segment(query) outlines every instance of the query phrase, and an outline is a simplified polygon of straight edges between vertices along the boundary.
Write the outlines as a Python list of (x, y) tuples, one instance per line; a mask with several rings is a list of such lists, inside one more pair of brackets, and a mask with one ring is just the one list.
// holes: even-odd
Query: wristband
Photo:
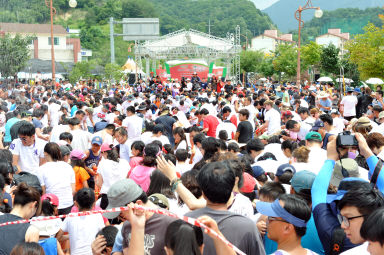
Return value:
[(174, 179), (171, 183), (171, 192), (174, 192), (177, 188), (178, 184), (182, 181), (178, 178)]

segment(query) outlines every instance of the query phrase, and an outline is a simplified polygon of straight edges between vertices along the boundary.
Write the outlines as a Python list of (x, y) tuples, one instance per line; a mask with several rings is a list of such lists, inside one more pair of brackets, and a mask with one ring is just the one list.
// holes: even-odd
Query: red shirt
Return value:
[(204, 119), (203, 124), (203, 129), (204, 129), (208, 128), (207, 135), (207, 136), (214, 137), (215, 139), (216, 135), (216, 131), (217, 127), (219, 124), (219, 122), (217, 118), (211, 115), (209, 115)]
[(233, 114), (230, 119), (230, 122), (234, 124), (236, 127), (236, 129), (238, 125), (237, 121), (237, 118), (235, 114)]

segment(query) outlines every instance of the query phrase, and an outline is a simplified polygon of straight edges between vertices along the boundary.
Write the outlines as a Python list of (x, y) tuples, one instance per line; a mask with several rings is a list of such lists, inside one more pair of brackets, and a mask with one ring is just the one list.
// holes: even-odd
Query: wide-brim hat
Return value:
[(320, 91), (317, 96), (319, 97), (317, 98), (325, 98), (329, 97), (329, 94), (324, 91)]

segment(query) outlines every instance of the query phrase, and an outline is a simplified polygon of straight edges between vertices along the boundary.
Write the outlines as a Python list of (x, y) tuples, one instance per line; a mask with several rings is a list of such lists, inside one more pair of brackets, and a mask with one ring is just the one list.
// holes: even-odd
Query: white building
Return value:
[[(10, 23), (0, 23), (0, 33), (8, 33), (12, 35), (20, 34), (25, 35), (34, 36), (35, 38), (29, 46), (31, 53), (31, 58), (43, 60), (51, 60), (51, 29), (50, 24), (32, 24)], [(79, 38), (69, 38), (69, 35), (64, 27), (60, 25), (53, 25), (55, 60), (57, 62), (71, 62), (76, 63), (83, 60), (83, 56), (87, 57), (92, 56), (92, 51), (86, 50), (82, 51)]]
[(284, 43), (284, 44), (287, 43), (291, 44), (295, 42), (292, 39), (292, 34), (284, 34), (280, 36), (278, 36), (278, 34), (277, 30), (265, 30), (263, 34), (252, 38), (251, 43), (251, 50), (260, 50), (267, 54), (274, 52), (276, 49), (277, 45)]
[(340, 49), (340, 55), (344, 55), (346, 52), (345, 47), (345, 43), (350, 40), (350, 34), (348, 33), (341, 33), (341, 29), (328, 29), (328, 33), (316, 37), (316, 43), (320, 45), (327, 46), (330, 44), (332, 44), (338, 48)]

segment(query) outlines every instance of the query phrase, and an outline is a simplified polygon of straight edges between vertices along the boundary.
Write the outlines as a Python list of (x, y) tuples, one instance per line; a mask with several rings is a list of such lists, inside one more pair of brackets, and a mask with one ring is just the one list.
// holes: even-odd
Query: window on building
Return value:
[[(59, 45), (59, 38), (58, 37), (54, 37), (54, 45)], [(48, 37), (48, 45), (51, 45), (51, 37)]]

